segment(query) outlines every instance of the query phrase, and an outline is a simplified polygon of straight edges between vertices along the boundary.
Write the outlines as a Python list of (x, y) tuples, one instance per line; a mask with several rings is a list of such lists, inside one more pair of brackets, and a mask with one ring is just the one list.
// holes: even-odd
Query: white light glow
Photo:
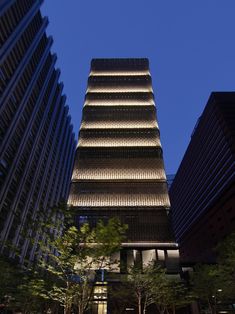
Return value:
[(133, 121), (127, 120), (111, 121), (105, 120), (107, 121), (102, 120), (94, 121), (85, 121), (83, 120), (81, 124), (81, 129), (124, 129), (143, 128), (158, 128), (158, 124), (157, 124), (156, 120), (146, 121), (139, 120)]
[(167, 250), (167, 252), (168, 258), (173, 259), (179, 259), (179, 250), (173, 250), (175, 251), (169, 250)]
[(146, 138), (134, 137), (134, 136), (129, 138), (127, 137), (121, 137), (117, 138), (113, 137), (99, 137), (101, 138), (95, 137), (87, 137), (85, 138), (80, 136), (78, 143), (79, 148), (80, 147), (157, 147), (161, 147), (160, 139), (156, 136), (152, 138), (148, 138), (146, 135)]
[(156, 251), (152, 249), (153, 250), (143, 250), (142, 253), (143, 266), (147, 266), (151, 263), (156, 260)]
[(107, 168), (96, 168), (98, 167), (90, 168), (78, 168), (73, 171), (72, 180), (106, 180), (108, 179), (117, 180), (166, 180), (164, 169), (151, 168), (142, 168), (124, 169), (120, 169), (116, 168), (116, 169), (105, 167)]
[(145, 86), (147, 87), (141, 86), (130, 87), (126, 86), (121, 86), (115, 85), (117, 86), (103, 87), (99, 86), (95, 86), (91, 87), (91, 86), (88, 87), (86, 92), (89, 93), (89, 92), (104, 93), (110, 93), (114, 92), (114, 93), (118, 92), (122, 93), (129, 92), (153, 92), (152, 87), (150, 86)]
[(169, 207), (170, 205), (169, 198), (167, 193), (161, 194), (160, 193), (156, 194), (100, 194), (70, 194), (68, 202), (69, 205), (85, 207), (102, 207), (115, 206), (119, 207), (132, 206), (154, 206)]
[(122, 243), (122, 247), (162, 247), (169, 248), (167, 247), (176, 248), (178, 247), (178, 244), (173, 242), (128, 242), (126, 243)]
[(165, 254), (164, 250), (157, 250), (158, 260), (163, 261), (165, 260)]
[(146, 101), (142, 100), (128, 100), (112, 99), (114, 100), (107, 99), (99, 100), (101, 99), (97, 100), (86, 100), (84, 104), (84, 106), (124, 106), (139, 106), (137, 107), (146, 106), (155, 106), (155, 104), (153, 101), (153, 100)]
[(147, 71), (93, 71), (95, 70), (91, 71), (89, 76), (140, 76), (150, 75), (150, 73), (147, 69)]

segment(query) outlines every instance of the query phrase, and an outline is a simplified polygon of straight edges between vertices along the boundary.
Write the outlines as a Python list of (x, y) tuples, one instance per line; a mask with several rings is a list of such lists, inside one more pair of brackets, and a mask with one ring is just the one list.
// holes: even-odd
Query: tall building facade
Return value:
[[(62, 95), (63, 84), (59, 82), (60, 71), (55, 69), (56, 56), (50, 53), (53, 38), (48, 38), (45, 32), (48, 22), (47, 18), (41, 18), (40, 7), (42, 1), (28, 0), (2, 0), (0, 4), (0, 109), (0, 227), (1, 253), (13, 257), (15, 252), (9, 249), (9, 244), (17, 248), (20, 253), (19, 258), (21, 262), (25, 259), (33, 260), (36, 247), (28, 238), (23, 236), (29, 226), (29, 221), (36, 219), (39, 212), (45, 211), (63, 201), (67, 200), (75, 150), (75, 141), (72, 127), (68, 113), (68, 108), (65, 104), (66, 98)], [(30, 237), (36, 241), (40, 235), (32, 230)]]
[(199, 120), (192, 135), (191, 140), (170, 189), (170, 196), (172, 208), (172, 219), (175, 232), (176, 238), (180, 245), (180, 255), (183, 262), (213, 262), (215, 258), (213, 249), (217, 244), (221, 240), (230, 233), (235, 231), (235, 92), (216, 92), (211, 94), (208, 102)]
[(93, 59), (91, 63), (91, 71), (89, 76), (75, 161), (69, 198), (69, 205), (73, 205), (76, 209), (78, 214), (77, 223), (81, 225), (85, 220), (94, 225), (100, 219), (106, 220), (115, 216), (128, 225), (127, 240), (123, 245), (120, 256), (124, 272), (127, 265), (133, 263), (138, 260), (145, 264), (155, 259), (162, 261), (170, 272), (177, 271), (178, 248), (173, 238), (168, 219), (168, 214), (170, 207), (160, 139), (150, 73), (149, 72), (149, 63), (147, 59)]

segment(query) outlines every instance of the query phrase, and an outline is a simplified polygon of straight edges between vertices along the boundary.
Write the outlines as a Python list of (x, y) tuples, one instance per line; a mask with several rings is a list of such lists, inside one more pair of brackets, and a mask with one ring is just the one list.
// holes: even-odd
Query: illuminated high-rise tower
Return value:
[(91, 63), (91, 71), (89, 76), (77, 149), (69, 199), (69, 205), (76, 207), (78, 214), (78, 225), (87, 220), (92, 224), (96, 223), (98, 219), (107, 219), (117, 215), (122, 221), (128, 224), (127, 240), (121, 252), (121, 259), (123, 267), (138, 260), (145, 264), (154, 259), (162, 260), (170, 273), (177, 270), (178, 249), (171, 232), (168, 219), (168, 213), (170, 208), (160, 140), (150, 74), (149, 69), (149, 63), (147, 59), (93, 59)]

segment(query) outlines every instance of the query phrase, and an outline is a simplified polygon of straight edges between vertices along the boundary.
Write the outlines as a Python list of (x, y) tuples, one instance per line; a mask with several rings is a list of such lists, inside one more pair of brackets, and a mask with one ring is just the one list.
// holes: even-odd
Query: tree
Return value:
[(45, 309), (49, 297), (45, 295), (48, 288), (46, 285), (46, 281), (36, 271), (32, 269), (25, 269), (12, 260), (2, 257), (0, 259), (0, 288), (1, 308), (7, 308), (12, 310), (20, 307), (22, 313), (38, 313)]
[(128, 275), (128, 279), (134, 292), (138, 307), (138, 314), (146, 313), (147, 309), (150, 305), (155, 304), (157, 309), (160, 314), (172, 312), (175, 313), (177, 308), (186, 306), (186, 305), (190, 304), (193, 300), (192, 294), (184, 281), (182, 281), (180, 277), (167, 274), (165, 269), (156, 263), (154, 264), (150, 264), (142, 269), (141, 267), (135, 266), (131, 267)]
[(135, 307), (136, 303), (135, 296), (132, 287), (130, 283), (127, 279), (127, 275), (125, 274), (120, 275), (119, 273), (119, 278), (120, 282), (116, 282), (112, 285), (109, 286), (108, 293), (108, 297), (110, 301), (110, 307), (109, 309), (112, 314), (117, 314), (126, 313), (126, 308), (131, 308)]
[(229, 268), (229, 269), (234, 275), (235, 271), (235, 232), (227, 236), (224, 240), (220, 241), (216, 248), (216, 251), (218, 255), (218, 262), (221, 266), (221, 264)]
[(217, 309), (218, 301), (221, 301), (225, 293), (226, 279), (223, 274), (219, 265), (209, 265), (203, 264), (205, 265), (196, 265), (195, 270), (192, 276), (193, 291), (197, 297), (201, 302), (202, 307), (206, 307), (208, 311), (212, 314), (216, 313)]
[[(79, 230), (74, 226), (65, 231), (63, 235), (41, 247), (42, 254), (42, 264), (43, 268), (53, 275), (56, 279), (52, 288), (48, 293), (49, 297), (59, 302), (64, 308), (64, 314), (70, 314), (73, 307), (75, 306), (79, 314), (82, 314), (88, 307), (91, 301), (93, 294), (94, 285), (97, 280), (97, 276), (100, 270), (104, 269), (111, 270), (113, 265), (111, 258), (112, 254), (119, 250), (127, 228), (126, 225), (122, 225), (118, 218), (111, 218), (106, 225), (101, 221), (98, 222), (96, 227), (92, 229), (86, 222)], [(53, 254), (50, 249), (52, 246), (55, 250), (57, 254)], [(45, 258), (49, 258), (51, 264), (45, 263)]]
[(192, 302), (192, 298), (189, 289), (184, 281), (182, 281), (179, 275), (173, 275), (167, 274), (165, 269), (158, 268), (151, 274), (150, 283), (150, 290), (152, 301), (156, 306), (158, 310), (158, 312), (162, 314), (171, 312), (174, 313), (176, 312), (176, 308), (184, 307)]
[[(173, 314), (175, 313), (177, 308), (181, 308), (186, 306), (190, 304), (194, 301), (194, 297), (192, 293), (187, 285), (179, 276), (174, 277), (176, 276), (171, 277), (170, 275), (165, 274), (165, 276), (161, 278), (163, 281), (161, 286), (160, 295), (164, 296), (163, 297), (162, 300), (160, 299), (164, 306), (166, 312), (169, 313), (170, 310)], [(157, 300), (159, 300), (159, 296), (158, 295)], [(155, 303), (158, 304), (158, 302)]]
[[(51, 276), (41, 270), (37, 261), (35, 265), (31, 262), (24, 260), (24, 265), (20, 265), (12, 258), (6, 258), (2, 256), (0, 259), (0, 298), (1, 308), (7, 307), (11, 310), (18, 308), (23, 313), (40, 313), (44, 311), (48, 304), (55, 309), (56, 304), (50, 301), (47, 292), (51, 288), (52, 280)], [(34, 236), (32, 238), (32, 233), (43, 235), (44, 243), (52, 241), (65, 226), (72, 221), (72, 216), (65, 204), (60, 204), (60, 206), (47, 211), (43, 210), (38, 210), (36, 217), (28, 218), (23, 229), (20, 230), (20, 234), (23, 238), (28, 240), (31, 244), (35, 244)], [(14, 257), (20, 256), (20, 251), (17, 246), (8, 241), (4, 245), (10, 252), (14, 253)], [(56, 219), (58, 214), (63, 219)], [(39, 250), (43, 247), (38, 243)], [(27, 268), (24, 266), (28, 264)], [(56, 280), (54, 276), (53, 281)]]
[(11, 261), (6, 258), (2, 256), (0, 259), (0, 300), (1, 308), (6, 308), (10, 306), (14, 298), (15, 288), (21, 281), (21, 278), (22, 272), (13, 261)]
[(15, 294), (14, 307), (20, 308), (22, 313), (27, 314), (38, 313), (42, 313), (50, 307), (55, 307), (56, 305), (51, 303), (47, 294), (47, 290), (50, 286), (46, 280), (40, 275), (36, 273), (26, 273), (22, 279), (22, 283), (18, 285)]
[(219, 303), (231, 303), (235, 296), (235, 233), (232, 233), (219, 243), (215, 249), (217, 256), (217, 264), (210, 265), (206, 264), (196, 265), (194, 269), (195, 270), (192, 276), (192, 283), (193, 291), (197, 297), (200, 302), (201, 306), (205, 308), (210, 313), (216, 313)]
[[(120, 247), (125, 237), (125, 233), (127, 226), (120, 223), (119, 219), (113, 218), (106, 223), (99, 221), (95, 228), (90, 228), (89, 224), (86, 223), (79, 229), (73, 225), (75, 215), (73, 209), (70, 209), (65, 206), (59, 206), (58, 208), (52, 209), (46, 213), (42, 211), (28, 223), (27, 230), (22, 230), (22, 236), (30, 240), (32, 230), (36, 234), (40, 235), (41, 240), (37, 242), (37, 261), (35, 266), (31, 264), (32, 269), (27, 271), (19, 267), (16, 272), (11, 267), (6, 276), (3, 270), (2, 275), (2, 295), (5, 297), (3, 306), (11, 301), (12, 307), (19, 306), (24, 313), (42, 313), (46, 306), (55, 307), (58, 303), (64, 307), (64, 313), (69, 314), (74, 310), (80, 314), (87, 310), (92, 300), (95, 282), (99, 280), (99, 272), (102, 270), (110, 270), (114, 267), (116, 267), (117, 261), (113, 261), (111, 257)], [(13, 287), (12, 283), (16, 283), (17, 275), (22, 277)], [(2, 263), (2, 268), (7, 269), (6, 265)]]
[(222, 293), (223, 297), (226, 301), (227, 302), (233, 301), (235, 297), (235, 233), (231, 233), (231, 234), (221, 241), (220, 241), (215, 250), (216, 250), (218, 256), (217, 260), (223, 280), (224, 284)]
[(138, 306), (138, 314), (146, 313), (147, 308), (152, 304), (156, 305), (160, 313), (164, 313), (168, 305), (165, 301), (169, 296), (168, 281), (167, 276), (163, 267), (156, 263), (151, 263), (143, 268), (138, 266), (134, 266), (129, 270), (128, 279), (131, 285), (134, 290), (134, 294), (135, 294)]
[(163, 301), (163, 297), (166, 292), (166, 286), (165, 282), (166, 280), (165, 273), (165, 269), (163, 269), (160, 265), (156, 264), (152, 266), (151, 266), (147, 273), (148, 281), (149, 281), (148, 288), (147, 297), (148, 295), (148, 300), (147, 304), (145, 301), (144, 306), (144, 313), (145, 313), (147, 306), (151, 304), (155, 304), (160, 314), (165, 312), (165, 309), (166, 305)]
[(138, 265), (134, 265), (129, 269), (127, 278), (134, 292), (135, 297), (137, 302), (138, 310), (138, 314), (142, 314), (142, 309), (146, 309), (149, 304), (150, 298), (149, 291), (150, 293), (149, 286), (149, 278), (148, 273), (151, 267), (152, 266), (149, 266), (143, 269)]

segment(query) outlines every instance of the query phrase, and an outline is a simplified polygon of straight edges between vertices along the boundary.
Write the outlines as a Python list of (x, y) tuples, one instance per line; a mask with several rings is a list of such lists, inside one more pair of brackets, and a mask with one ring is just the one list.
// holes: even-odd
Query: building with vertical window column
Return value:
[(52, 38), (46, 36), (45, 32), (48, 22), (47, 18), (41, 18), (40, 7), (42, 0), (2, 0), (0, 4), (0, 109), (0, 234), (1, 254), (13, 257), (15, 253), (9, 249), (9, 244), (16, 247), (20, 253), (18, 258), (21, 263), (24, 259), (33, 260), (37, 244), (37, 240), (40, 235), (32, 231), (30, 235), (35, 241), (34, 246), (23, 234), (27, 230), (29, 221), (36, 219), (39, 211), (47, 210), (62, 201), (67, 200), (75, 150), (75, 140), (66, 102), (66, 98), (63, 94), (63, 84), (59, 82), (60, 71), (55, 68), (56, 56), (50, 53)]
[(180, 245), (181, 260), (186, 263), (205, 262), (214, 262), (216, 258), (214, 249), (218, 243), (226, 236), (235, 231), (235, 92), (213, 92), (210, 97), (206, 106), (194, 129), (190, 142), (170, 189), (170, 196), (172, 208), (172, 219), (176, 238)]
[(76, 208), (78, 214), (77, 223), (82, 224), (85, 220), (94, 226), (98, 219), (106, 220), (115, 216), (120, 218), (122, 222), (128, 224), (127, 241), (123, 243), (119, 258), (121, 262), (121, 271), (125, 271), (128, 265), (140, 260), (144, 265), (153, 260), (159, 260), (165, 265), (169, 272), (177, 272), (178, 248), (174, 240), (168, 218), (170, 207), (158, 124), (157, 120), (148, 59), (93, 59), (91, 63), (91, 69), (89, 77), (77, 147), (71, 187), (68, 203)]

